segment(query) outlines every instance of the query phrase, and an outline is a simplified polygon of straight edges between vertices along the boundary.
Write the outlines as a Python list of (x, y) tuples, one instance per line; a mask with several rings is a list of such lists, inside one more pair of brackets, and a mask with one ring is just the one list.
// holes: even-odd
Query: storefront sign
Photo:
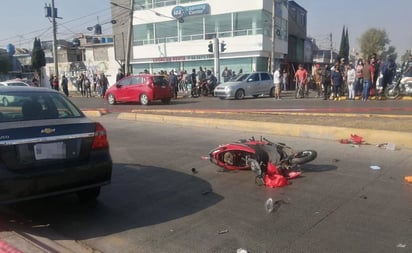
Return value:
[(177, 19), (186, 17), (191, 16), (199, 15), (210, 14), (210, 8), (209, 4), (197, 4), (199, 5), (185, 6), (177, 6), (172, 9), (172, 16), (176, 18)]

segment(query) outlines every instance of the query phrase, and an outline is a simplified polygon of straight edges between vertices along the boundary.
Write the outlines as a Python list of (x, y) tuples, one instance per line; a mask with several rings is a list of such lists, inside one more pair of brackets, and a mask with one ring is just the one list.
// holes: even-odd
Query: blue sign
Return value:
[(198, 4), (200, 5), (184, 6), (177, 6), (172, 9), (172, 16), (176, 18), (177, 19), (185, 17), (199, 15), (210, 14), (210, 8), (209, 4)]

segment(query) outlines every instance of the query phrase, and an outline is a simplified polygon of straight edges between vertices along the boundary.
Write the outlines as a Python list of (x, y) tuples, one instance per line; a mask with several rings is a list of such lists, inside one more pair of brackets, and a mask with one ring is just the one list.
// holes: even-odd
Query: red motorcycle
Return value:
[(256, 183), (270, 187), (280, 187), (288, 184), (287, 179), (295, 178), (301, 175), (300, 165), (313, 161), (317, 156), (317, 152), (313, 150), (295, 151), (290, 147), (283, 143), (277, 143), (270, 141), (265, 138), (258, 140), (252, 137), (250, 140), (241, 140), (227, 144), (220, 145), (216, 148), (211, 150), (208, 155), (203, 158), (206, 159), (220, 167), (226, 170), (252, 170), (257, 174), (256, 179)]

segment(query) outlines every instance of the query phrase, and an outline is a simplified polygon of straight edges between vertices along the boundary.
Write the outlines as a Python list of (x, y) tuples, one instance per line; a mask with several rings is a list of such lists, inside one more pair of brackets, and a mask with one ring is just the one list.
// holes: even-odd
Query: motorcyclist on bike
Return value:
[(213, 72), (211, 70), (207, 70), (206, 78), (207, 82), (208, 93), (212, 95), (213, 95), (214, 90), (217, 85), (217, 79)]

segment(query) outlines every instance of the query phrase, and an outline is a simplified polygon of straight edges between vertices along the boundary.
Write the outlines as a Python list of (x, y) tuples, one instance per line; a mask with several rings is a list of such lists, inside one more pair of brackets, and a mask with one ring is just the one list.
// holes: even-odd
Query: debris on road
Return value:
[(405, 181), (408, 183), (412, 183), (412, 176), (405, 176)]
[(356, 145), (364, 144), (365, 140), (363, 139), (364, 138), (355, 134), (351, 134), (350, 138), (348, 139), (342, 139), (341, 138), (340, 143), (345, 144), (358, 144)]
[(380, 170), (381, 168), (382, 167), (375, 165), (373, 165), (369, 167), (373, 170)]
[(393, 143), (381, 143), (383, 144), (378, 144), (377, 147), (391, 151), (395, 151), (396, 149), (396, 145)]
[(227, 229), (222, 230), (218, 231), (218, 234), (224, 234), (229, 232), (229, 230)]

